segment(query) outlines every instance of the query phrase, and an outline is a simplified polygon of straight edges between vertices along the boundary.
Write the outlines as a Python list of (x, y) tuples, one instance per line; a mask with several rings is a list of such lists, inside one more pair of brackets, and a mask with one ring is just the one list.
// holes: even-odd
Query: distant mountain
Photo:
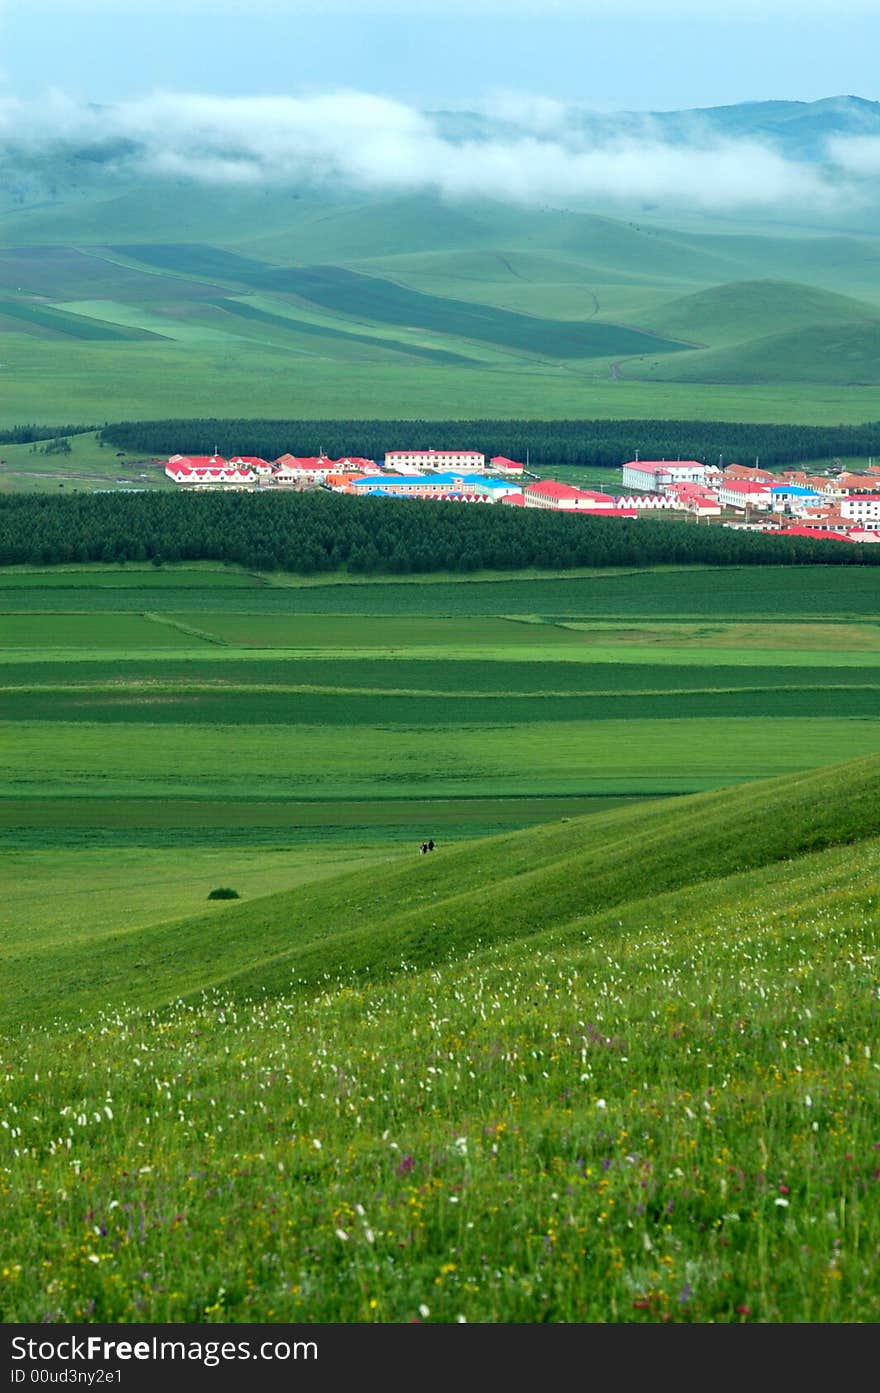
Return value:
[[(649, 137), (673, 144), (687, 144), (708, 138), (754, 139), (771, 145), (790, 159), (821, 163), (826, 157), (826, 143), (831, 137), (880, 136), (880, 103), (855, 96), (834, 96), (810, 102), (784, 100), (740, 103), (735, 105), (656, 112), (622, 111), (603, 114), (573, 107), (569, 110), (559, 131), (604, 143), (620, 138), (641, 139)], [(530, 128), (527, 121), (501, 120), (471, 112), (440, 111), (431, 113), (443, 138), (457, 142), (515, 136)], [(548, 138), (558, 132), (547, 130)]]

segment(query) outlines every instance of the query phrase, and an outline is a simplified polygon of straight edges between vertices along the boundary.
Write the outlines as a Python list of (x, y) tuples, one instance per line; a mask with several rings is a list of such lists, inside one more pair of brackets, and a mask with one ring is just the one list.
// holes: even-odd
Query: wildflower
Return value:
[(606, 1109), (607, 1105), (605, 1098), (597, 1099), (596, 1104), (597, 1108)]
[(789, 1203), (788, 1199), (781, 1197), (777, 1197), (774, 1202), (776, 1206), (781, 1207), (788, 1207)]
[(426, 1304), (422, 1303), (419, 1307), (419, 1313), (423, 1319), (427, 1319), (430, 1315), (430, 1308)]
[(337, 1237), (342, 1241), (348, 1241), (349, 1235), (345, 1231), (338, 1227), (335, 1231)]

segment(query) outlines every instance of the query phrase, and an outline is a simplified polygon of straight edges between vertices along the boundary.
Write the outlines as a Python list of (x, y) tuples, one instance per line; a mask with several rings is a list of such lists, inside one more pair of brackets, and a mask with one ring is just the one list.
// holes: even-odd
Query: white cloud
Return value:
[[(42, 148), (123, 140), (130, 143), (119, 161), (143, 173), (227, 184), (337, 183), (363, 190), (389, 193), (431, 191), (454, 201), (482, 196), (510, 202), (578, 204), (590, 199), (657, 202), (673, 206), (723, 210), (803, 206), (818, 211), (857, 189), (844, 178), (877, 171), (880, 142), (872, 140), (841, 142), (834, 179), (814, 166), (792, 160), (754, 140), (719, 139), (694, 124), (689, 143), (665, 143), (648, 120), (635, 136), (591, 138), (578, 124), (575, 113), (556, 103), (533, 99), (510, 111), (517, 125), (473, 139), (445, 136), (431, 117), (399, 101), (347, 89), (303, 96), (215, 97), (161, 91), (99, 110), (56, 93), (33, 104), (18, 100), (0, 103), (0, 141), (24, 158)], [(505, 111), (503, 97), (496, 100), (495, 114)]]
[(848, 174), (860, 178), (869, 178), (880, 174), (880, 138), (873, 136), (833, 137), (827, 143), (828, 154), (833, 163)]

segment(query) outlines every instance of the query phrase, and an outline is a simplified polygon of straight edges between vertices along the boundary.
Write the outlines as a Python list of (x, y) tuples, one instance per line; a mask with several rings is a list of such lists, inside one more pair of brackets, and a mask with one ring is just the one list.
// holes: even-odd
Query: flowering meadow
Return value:
[(876, 836), (574, 916), (540, 933), (477, 947), (433, 968), (402, 959), (380, 979), (340, 969), (315, 986), (280, 971), (273, 989), (236, 991), (235, 982), (149, 1009), (118, 1002), (78, 1019), (7, 1031), (0, 1048), (0, 1319), (6, 1322), (876, 1322), (880, 1317), (880, 1045), (878, 1041), (880, 844)]

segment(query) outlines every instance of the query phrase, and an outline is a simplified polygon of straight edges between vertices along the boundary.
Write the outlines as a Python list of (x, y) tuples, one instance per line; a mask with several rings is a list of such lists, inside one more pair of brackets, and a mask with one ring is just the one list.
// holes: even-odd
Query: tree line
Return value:
[(831, 427), (695, 421), (570, 419), (566, 420), (308, 420), (218, 419), (207, 418), (110, 423), (99, 432), (99, 439), (120, 449), (154, 455), (188, 454), (255, 455), (272, 461), (285, 453), (307, 456), (324, 453), (333, 458), (356, 455), (378, 460), (391, 449), (478, 449), (490, 456), (501, 455), (538, 465), (565, 464), (616, 467), (631, 459), (694, 459), (707, 464), (759, 463), (767, 467), (838, 456), (880, 456), (880, 422)]
[(70, 425), (53, 426), (30, 423), (14, 427), (0, 430), (0, 444), (29, 444), (42, 441), (58, 439), (95, 430), (96, 426)]
[(311, 493), (77, 493), (61, 497), (45, 494), (0, 495), (0, 565), (33, 564), (214, 561), (238, 564), (252, 570), (279, 570), (302, 575), (345, 570), (356, 575), (518, 569), (702, 564), (719, 565), (786, 564), (880, 564), (880, 548), (806, 538), (782, 537), (662, 519), (607, 519), (493, 505), (353, 497), (319, 490)]

